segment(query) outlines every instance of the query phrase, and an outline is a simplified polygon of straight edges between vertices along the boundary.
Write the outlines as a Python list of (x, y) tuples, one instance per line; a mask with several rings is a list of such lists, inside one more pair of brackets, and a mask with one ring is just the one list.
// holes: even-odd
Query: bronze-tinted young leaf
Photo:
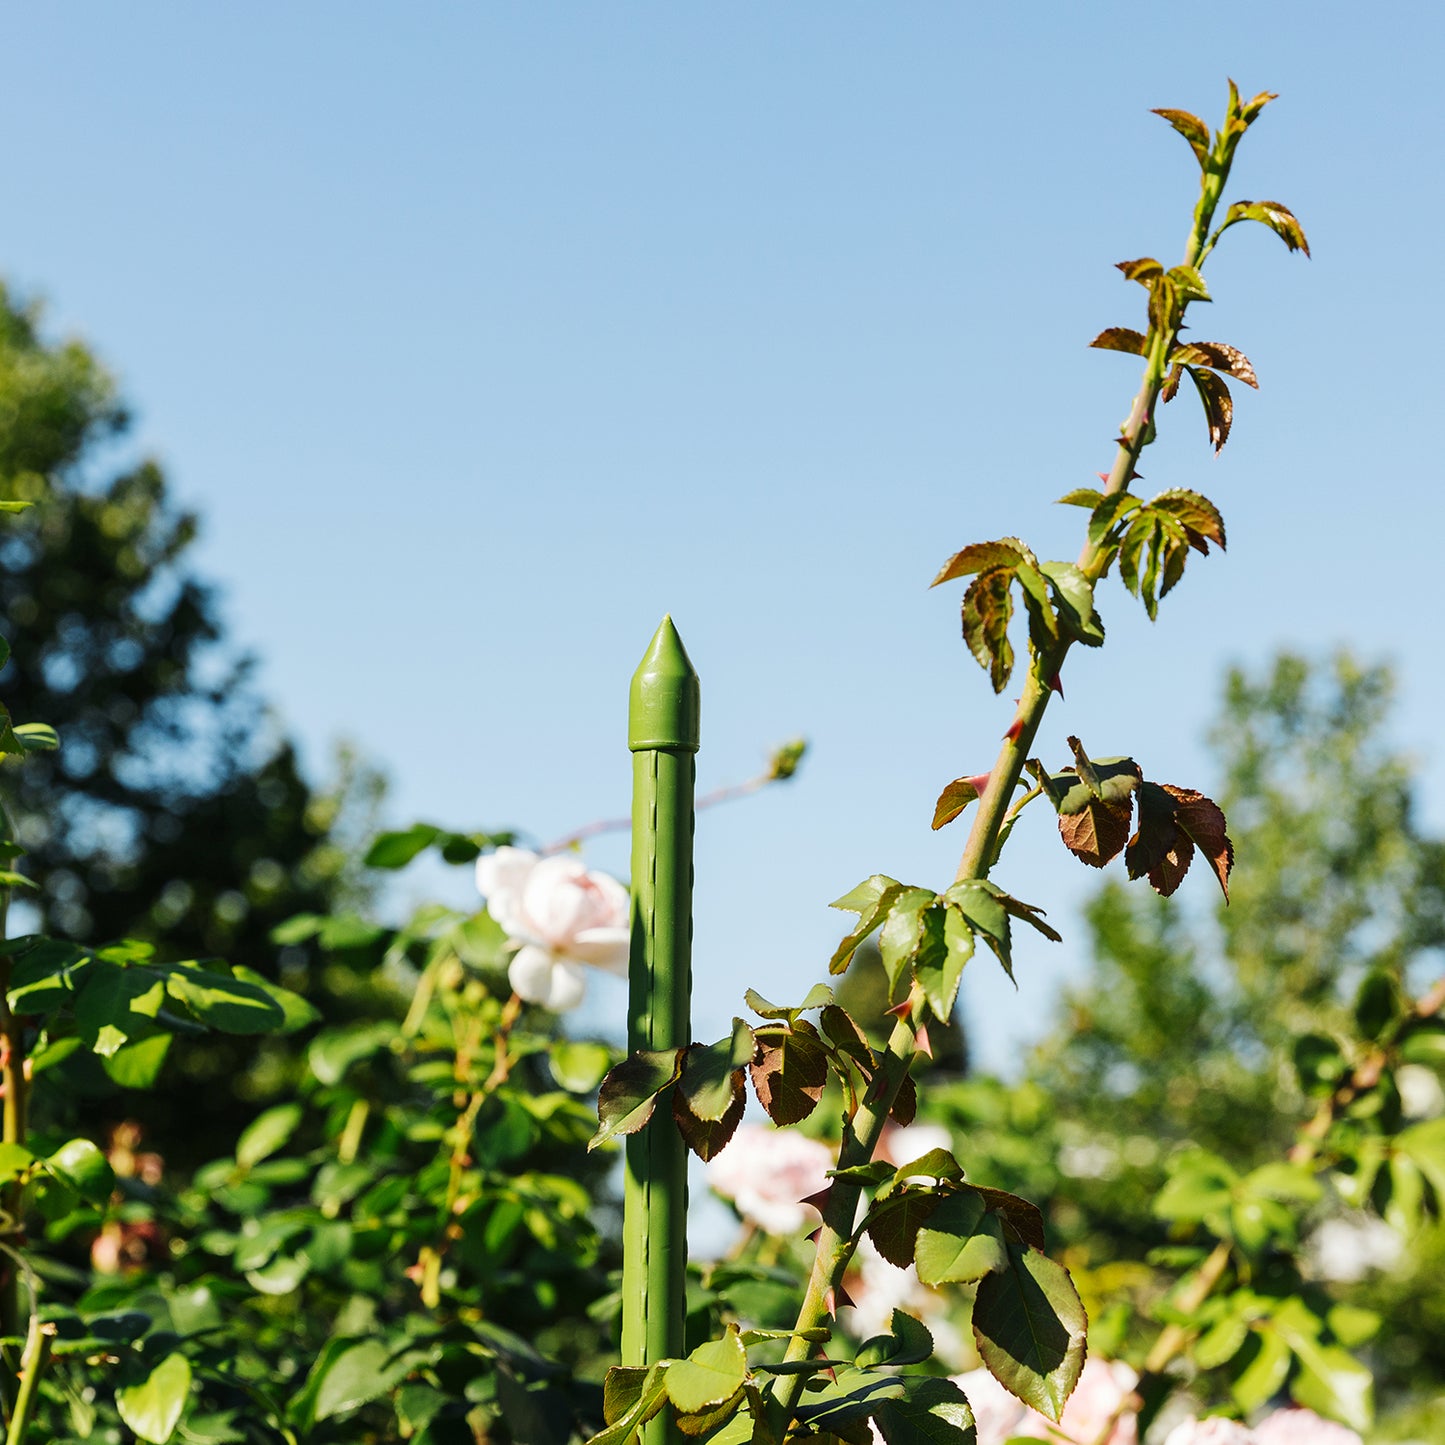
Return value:
[(1199, 365), (1224, 372), (1254, 389), (1258, 389), (1257, 376), (1248, 358), (1238, 349), (1223, 343), (1209, 342), (1189, 342), (1176, 347), (1170, 358), (1172, 363)]
[(1170, 367), (1166, 375), (1161, 392), (1161, 401), (1166, 404), (1172, 401), (1177, 392), (1183, 374), (1182, 366), (1175, 364)]
[(938, 1205), (942, 1196), (931, 1189), (905, 1186), (872, 1207), (866, 1226), (867, 1232), (884, 1258), (901, 1268), (913, 1265), (918, 1232)]
[(1014, 655), (1007, 633), (1012, 614), (1011, 585), (1015, 574), (1012, 567), (997, 567), (975, 577), (965, 594), (962, 605), (962, 625), (965, 642), (977, 660), (988, 671), (995, 692), (1001, 692), (1006, 685), (1013, 667)]
[(1145, 355), (1146, 337), (1138, 331), (1123, 327), (1111, 327), (1104, 330), (1089, 343), (1091, 348), (1111, 350), (1134, 355)]
[(972, 1322), (979, 1352), (991, 1374), (1013, 1394), (1052, 1421), (1058, 1422), (1084, 1365), (1087, 1318), (1067, 1271), (1034, 1249), (1010, 1243), (1006, 1268), (979, 1281)]
[(1228, 899), (1228, 877), (1233, 864), (1233, 846), (1227, 835), (1224, 815), (1214, 802), (1196, 791), (1146, 782), (1139, 792), (1139, 828), (1126, 849), (1126, 868), (1133, 879), (1147, 875), (1152, 886), (1163, 896), (1170, 896), (1177, 889), (1192, 861), (1196, 844), (1204, 851)]
[(871, 1076), (877, 1065), (877, 1060), (868, 1044), (862, 1031), (845, 1009), (834, 1003), (823, 1008), (820, 1018), (821, 1029), (838, 1051), (856, 1064), (865, 1076)]
[(1210, 159), (1211, 135), (1208, 126), (1196, 116), (1186, 111), (1167, 108), (1158, 108), (1151, 112), (1162, 117), (1188, 141), (1202, 169), (1207, 168)]
[(1244, 220), (1257, 221), (1267, 226), (1284, 241), (1290, 251), (1302, 251), (1308, 258), (1310, 250), (1301, 225), (1290, 209), (1275, 201), (1239, 201), (1230, 206), (1223, 223), (1216, 233), (1216, 237), (1230, 226)]
[(1178, 287), (1172, 277), (1166, 274), (1155, 279), (1150, 285), (1148, 313), (1151, 324), (1157, 331), (1168, 332), (1178, 327), (1182, 313), (1182, 302)]
[(917, 1110), (917, 1087), (911, 1075), (905, 1075), (899, 1088), (890, 1111), (890, 1118), (902, 1128), (906, 1128), (914, 1122)]
[(999, 890), (997, 896), (1000, 903), (1008, 915), (1026, 923), (1052, 942), (1062, 942), (1062, 936), (1050, 925), (1044, 921), (1044, 911)]
[(1176, 822), (1210, 863), (1227, 901), (1228, 897), (1228, 882), (1234, 859), (1233, 845), (1227, 834), (1227, 825), (1224, 813), (1212, 800), (1197, 791), (1164, 784), (1165, 791), (1176, 801)]
[(1148, 504), (1151, 509), (1177, 518), (1187, 529), (1215, 543), (1224, 551), (1226, 545), (1225, 527), (1221, 514), (1212, 501), (1196, 492), (1186, 489), (1170, 489), (1156, 497)]
[(1016, 538), (1005, 538), (995, 541), (970, 544), (950, 557), (929, 586), (936, 586), (948, 581), (1002, 567), (1011, 568), (1023, 561), (1036, 565), (1036, 560), (1028, 547)]
[(1186, 370), (1193, 380), (1199, 392), (1206, 416), (1209, 430), (1210, 439), (1217, 455), (1227, 440), (1232, 422), (1232, 397), (1226, 384), (1216, 373), (1199, 367), (1186, 366)]
[(751, 1065), (751, 1078), (760, 1104), (776, 1124), (785, 1126), (799, 1122), (808, 1116), (817, 1105), (827, 1081), (827, 1055), (821, 1043), (814, 1036), (801, 1031), (759, 1030), (757, 1034), (758, 1050)]
[(966, 777), (956, 779), (947, 784), (937, 800), (932, 825), (932, 830), (938, 830), (958, 817), (970, 803), (976, 800), (979, 795), (972, 779)]
[(1200, 272), (1193, 266), (1180, 265), (1171, 268), (1166, 274), (1175, 287), (1179, 298), (1184, 302), (1196, 301), (1207, 302), (1211, 300), (1207, 287)]
[(1147, 287), (1156, 280), (1164, 276), (1164, 267), (1152, 256), (1116, 263), (1116, 268), (1120, 270), (1127, 279), (1139, 282)]
[(990, 1209), (1000, 1217), (1006, 1235), (1016, 1243), (1028, 1245), (1042, 1251), (1045, 1247), (1044, 1221), (1040, 1209), (1033, 1203), (1007, 1191), (981, 1186), (973, 1186)]
[(642, 1128), (651, 1116), (657, 1095), (676, 1081), (680, 1073), (683, 1050), (661, 1050), (657, 1051), (639, 1051), (618, 1063), (604, 1078), (599, 1091), (598, 1108), (600, 1127), (587, 1146), (589, 1150), (619, 1135), (631, 1134)]
[(1132, 808), (1130, 803), (1105, 803), (1096, 799), (1091, 799), (1083, 810), (1071, 815), (1060, 815), (1058, 821), (1060, 834), (1066, 846), (1079, 859), (1090, 866), (1101, 868), (1124, 848), (1129, 836)]
[(722, 1113), (717, 1118), (704, 1118), (697, 1113), (680, 1088), (674, 1089), (672, 1097), (673, 1118), (687, 1147), (704, 1162), (710, 1161), (730, 1141), (744, 1115), (746, 1104), (743, 1069), (735, 1069), (728, 1075), (725, 1082), (730, 1092), (729, 1099)]

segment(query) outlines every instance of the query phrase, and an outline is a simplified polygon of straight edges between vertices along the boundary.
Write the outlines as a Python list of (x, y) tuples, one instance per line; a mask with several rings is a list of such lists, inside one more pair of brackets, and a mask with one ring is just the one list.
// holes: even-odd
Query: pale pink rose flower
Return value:
[[(1111, 1362), (1095, 1357), (1087, 1360), (1077, 1384), (1067, 1403), (1058, 1429), (1077, 1440), (1092, 1443), (1120, 1403), (1133, 1391), (1138, 1379), (1136, 1372), (1123, 1362)], [(1029, 1408), (1024, 1420), (1015, 1433), (1024, 1437), (1046, 1440), (1057, 1439), (1055, 1427), (1043, 1416)], [(1136, 1445), (1137, 1427), (1135, 1414), (1126, 1412), (1108, 1437), (1108, 1445)]]
[(1304, 1408), (1290, 1408), (1273, 1412), (1254, 1427), (1254, 1438), (1258, 1445), (1363, 1445), (1362, 1437), (1352, 1429), (1338, 1423), (1327, 1420)]
[(986, 1368), (979, 1368), (951, 1378), (963, 1391), (968, 1400), (977, 1424), (977, 1445), (1000, 1445), (1016, 1433), (1024, 1418), (1026, 1407), (992, 1376)]
[(1211, 1417), (1201, 1420), (1186, 1420), (1175, 1426), (1165, 1440), (1164, 1445), (1258, 1445), (1259, 1436), (1239, 1422), (1221, 1417)]
[(629, 900), (627, 890), (609, 876), (588, 870), (571, 856), (542, 858), (526, 850), (503, 846), (477, 860), (477, 885), (494, 920), (503, 928), (516, 952), (509, 969), (509, 982), (521, 998), (559, 1012), (577, 1007), (586, 991), (582, 964), (625, 975), (629, 957)]
[(747, 1123), (740, 1125), (730, 1142), (704, 1167), (708, 1183), (715, 1192), (734, 1203), (741, 1215), (766, 1233), (779, 1236), (796, 1233), (809, 1221), (816, 1223), (820, 1217), (814, 1207), (800, 1202), (828, 1187), (827, 1171), (835, 1165), (832, 1149), (791, 1129), (776, 1129)]

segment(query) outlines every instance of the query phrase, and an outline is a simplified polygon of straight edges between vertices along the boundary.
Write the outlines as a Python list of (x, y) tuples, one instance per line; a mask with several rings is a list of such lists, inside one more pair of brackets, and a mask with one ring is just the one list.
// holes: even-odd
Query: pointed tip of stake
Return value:
[(669, 614), (662, 621), (632, 679), (629, 712), (629, 746), (631, 750), (664, 749), (698, 750), (700, 701), (698, 677)]

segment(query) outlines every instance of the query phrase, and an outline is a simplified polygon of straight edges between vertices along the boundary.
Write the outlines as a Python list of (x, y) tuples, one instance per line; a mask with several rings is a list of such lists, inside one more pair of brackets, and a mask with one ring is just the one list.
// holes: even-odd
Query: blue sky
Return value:
[[(1443, 523), (1438, 370), (1442, 11), (1433, 6), (1256, 5), (1205, 12), (1118, 5), (604, 4), (130, 6), (78, 4), (6, 10), (7, 85), (0, 92), (0, 273), (47, 302), (54, 329), (84, 334), (123, 378), (138, 434), (206, 522), (201, 562), (223, 585), (234, 635), (262, 655), (264, 685), (320, 774), (336, 737), (351, 737), (392, 775), (394, 820), (522, 827), (543, 840), (627, 808), (626, 683), (662, 612), (672, 612), (704, 681), (703, 786), (749, 776), (775, 741), (804, 732), (814, 750), (796, 784), (705, 818), (698, 839), (697, 1032), (721, 1034), (745, 987), (799, 995), (820, 971), (843, 922), (824, 905), (875, 870), (931, 885), (949, 880), (962, 838), (927, 829), (938, 787), (989, 764), (1009, 713), (958, 641), (957, 589), (926, 589), (942, 558), (966, 542), (1017, 532), (1045, 556), (1075, 555), (1081, 514), (1050, 503), (1110, 461), (1109, 439), (1135, 388), (1136, 362), (1085, 348), (1103, 326), (1140, 324), (1142, 295), (1111, 264), (1141, 254), (1179, 259), (1196, 179), (1188, 147), (1148, 110), (1173, 105), (1219, 119), (1227, 77), (1280, 93), (1243, 148), (1233, 195), (1284, 200), (1305, 222), (1316, 259), (1293, 257), (1261, 227), (1237, 228), (1209, 265), (1214, 307), (1197, 330), (1249, 353), (1264, 389), (1238, 398), (1235, 437), (1216, 461), (1191, 399), (1170, 409), (1144, 485), (1205, 490), (1225, 512), (1230, 552), (1195, 565), (1152, 628), (1115, 582), (1100, 593), (1110, 647), (1074, 659), (1042, 749), (1056, 763), (1072, 730), (1097, 754), (1133, 752), (1155, 778), (1208, 788), (1214, 776), (1201, 742), (1226, 662), (1345, 644), (1400, 668), (1399, 740), (1422, 758), (1427, 818), (1445, 827), (1445, 772), (1432, 756), (1443, 704), (1436, 576)], [(986, 963), (964, 985), (983, 1060), (1008, 1067), (1081, 957), (1073, 910), (1096, 880), (1066, 856), (1043, 815), (1021, 830), (998, 879), (1060, 921), (1067, 943), (1020, 942), (1018, 994)], [(614, 839), (588, 856), (622, 872), (626, 845)], [(590, 1007), (600, 1023), (623, 1002), (603, 987)]]

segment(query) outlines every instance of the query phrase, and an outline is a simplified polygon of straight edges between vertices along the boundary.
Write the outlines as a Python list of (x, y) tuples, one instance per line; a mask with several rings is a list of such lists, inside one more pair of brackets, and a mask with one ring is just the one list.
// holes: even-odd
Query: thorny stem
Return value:
[[(1072, 644), (1064, 637), (1056, 646), (1033, 657), (1014, 720), (988, 776), (955, 877), (956, 882), (985, 879), (996, 859), (1000, 831), (1048, 704), (1053, 683)], [(816, 1254), (795, 1330), (817, 1329), (834, 1312), (841, 1282), (855, 1245), (853, 1234), (861, 1191), (860, 1184), (834, 1180), (823, 1213), (823, 1225), (816, 1238)], [(896, 1023), (860, 1110), (845, 1126), (838, 1162), (839, 1170), (869, 1163), (916, 1049), (916, 1002)], [(1177, 318), (1162, 327), (1152, 316), (1146, 340), (1144, 376), (1117, 442), (1116, 454), (1103, 491), (1106, 496), (1127, 489), (1145, 446), (1153, 439), (1153, 420), (1179, 329)], [(1195, 266), (1202, 255), (1227, 176), (1237, 137), (1223, 138), (1205, 171), (1185, 251), (1184, 265)], [(1092, 584), (1104, 576), (1112, 556), (1105, 544), (1085, 542), (1077, 564)], [(795, 1374), (781, 1377), (774, 1387), (775, 1396), (792, 1416), (807, 1377)], [(806, 1359), (814, 1347), (795, 1334), (784, 1357), (789, 1361)]]

